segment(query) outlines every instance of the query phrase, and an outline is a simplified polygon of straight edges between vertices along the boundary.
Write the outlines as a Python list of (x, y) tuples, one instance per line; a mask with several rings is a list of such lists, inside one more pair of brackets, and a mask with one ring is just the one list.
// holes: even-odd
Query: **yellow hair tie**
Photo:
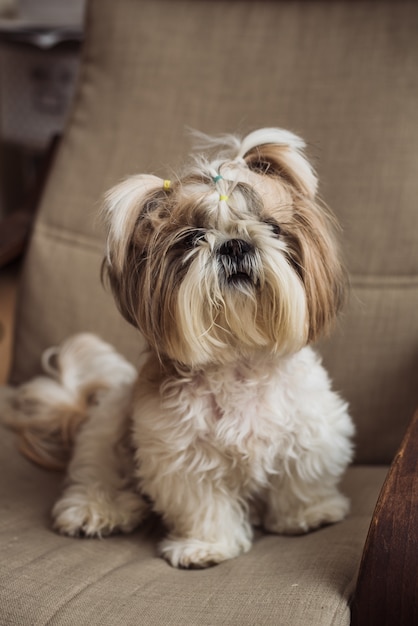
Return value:
[(226, 201), (230, 198), (229, 197), (228, 195), (220, 195), (220, 201)]
[(165, 190), (169, 190), (171, 186), (171, 180), (164, 180), (163, 183), (163, 189)]

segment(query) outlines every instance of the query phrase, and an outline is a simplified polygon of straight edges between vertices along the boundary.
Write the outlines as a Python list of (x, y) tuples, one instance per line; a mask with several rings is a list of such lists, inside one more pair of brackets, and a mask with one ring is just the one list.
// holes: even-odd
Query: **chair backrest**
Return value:
[(25, 262), (19, 306), (12, 382), (22, 381), (37, 372), (41, 350), (80, 330), (96, 331), (135, 360), (141, 343), (136, 332), (123, 321), (99, 279), (104, 235), (97, 216), (103, 192), (129, 173), (152, 172), (167, 177), (189, 150), (188, 126), (208, 133), (243, 132), (262, 126), (279, 126), (293, 130), (306, 139), (321, 181), (320, 194), (336, 213), (343, 225), (343, 242), (352, 284), (351, 300), (332, 339), (320, 346), (336, 386), (350, 402), (358, 430), (358, 461), (383, 462), (391, 459), (417, 397), (418, 277), (418, 2), (360, 1), (183, 0), (92, 0), (88, 6), (87, 33), (79, 88), (71, 118), (47, 187)]

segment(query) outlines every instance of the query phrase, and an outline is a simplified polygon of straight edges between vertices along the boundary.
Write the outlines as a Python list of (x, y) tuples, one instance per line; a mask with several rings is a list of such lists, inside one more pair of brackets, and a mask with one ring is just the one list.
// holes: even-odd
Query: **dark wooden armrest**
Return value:
[(375, 508), (363, 554), (352, 609), (352, 626), (411, 626), (418, 625), (418, 411), (416, 411), (389, 471)]

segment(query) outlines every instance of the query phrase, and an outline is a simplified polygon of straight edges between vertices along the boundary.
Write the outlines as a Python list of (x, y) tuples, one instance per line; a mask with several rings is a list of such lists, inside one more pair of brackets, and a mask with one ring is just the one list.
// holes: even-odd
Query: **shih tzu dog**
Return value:
[(352, 456), (353, 426), (344, 401), (331, 389), (329, 378), (310, 344), (330, 328), (343, 301), (345, 281), (333, 232), (333, 219), (316, 198), (317, 179), (303, 152), (305, 143), (289, 131), (270, 128), (254, 131), (241, 141), (232, 136), (209, 140), (205, 155), (195, 156), (181, 176), (169, 182), (152, 175), (135, 175), (108, 192), (103, 213), (108, 233), (104, 270), (122, 315), (143, 333), (149, 348), (140, 373), (111, 347), (93, 334), (77, 335), (43, 356), (46, 375), (5, 393), (2, 411), (7, 422), (20, 431), (23, 450), (35, 460), (51, 466), (69, 463), (65, 491), (53, 508), (54, 528), (67, 535), (102, 536), (116, 531), (129, 532), (139, 525), (150, 509), (161, 515), (169, 534), (160, 546), (160, 554), (175, 567), (207, 567), (250, 550), (254, 525), (261, 525), (267, 532), (297, 534), (344, 519), (350, 505), (337, 486)]

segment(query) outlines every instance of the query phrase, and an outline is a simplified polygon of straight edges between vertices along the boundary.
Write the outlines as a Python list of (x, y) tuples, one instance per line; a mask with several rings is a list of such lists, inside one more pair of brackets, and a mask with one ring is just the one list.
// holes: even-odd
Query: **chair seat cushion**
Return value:
[(248, 554), (206, 570), (187, 571), (174, 569), (156, 555), (156, 546), (162, 532), (158, 521), (152, 519), (131, 535), (97, 539), (72, 539), (57, 535), (51, 530), (49, 512), (61, 489), (63, 478), (60, 474), (46, 472), (30, 464), (16, 452), (13, 435), (3, 431), (0, 452), (3, 478), (0, 485), (1, 516), (0, 521), (0, 623), (15, 626), (87, 624), (93, 626), (182, 625), (214, 626), (219, 624), (299, 626), (303, 624), (348, 625), (350, 621), (349, 601), (354, 587), (357, 571), (373, 508), (386, 473), (387, 467), (357, 466), (350, 468), (343, 482), (343, 491), (352, 499), (352, 509), (348, 518), (343, 522), (300, 537), (286, 537), (257, 533), (253, 548)]

